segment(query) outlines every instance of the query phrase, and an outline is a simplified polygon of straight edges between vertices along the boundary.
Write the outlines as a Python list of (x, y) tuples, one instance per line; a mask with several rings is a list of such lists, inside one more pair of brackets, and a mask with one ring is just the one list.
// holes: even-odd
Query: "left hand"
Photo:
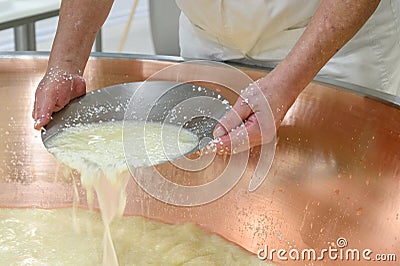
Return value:
[[(265, 77), (257, 81), (244, 90), (230, 112), (218, 123), (213, 134), (217, 138), (216, 143), (218, 152), (230, 152), (234, 153), (242, 151), (263, 143), (267, 143), (272, 140), (276, 130), (286, 113), (304, 88), (310, 83), (326, 62), (350, 40), (364, 24), (373, 13), (381, 0), (346, 1), (342, 0), (322, 0), (303, 34), (289, 53), (279, 65)], [(259, 89), (250, 90), (255, 87)], [(271, 106), (269, 109), (268, 101)]]
[(242, 91), (238, 99), (231, 109), (220, 121), (216, 126), (214, 130), (214, 137), (216, 138), (217, 152), (220, 153), (238, 153), (258, 145), (272, 141), (276, 133), (276, 123), (268, 101), (268, 95), (266, 86), (262, 90), (261, 84), (262, 80), (258, 80), (250, 85)]

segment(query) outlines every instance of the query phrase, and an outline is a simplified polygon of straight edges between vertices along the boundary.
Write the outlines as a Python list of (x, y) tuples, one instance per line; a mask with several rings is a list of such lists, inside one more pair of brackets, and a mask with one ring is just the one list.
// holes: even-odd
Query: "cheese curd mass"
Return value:
[[(47, 210), (39, 209), (14, 209), (0, 208), (0, 265), (102, 265), (103, 243), (102, 235), (104, 228), (102, 219), (98, 212), (76, 209), (76, 215), (74, 219), (73, 208)], [(137, 216), (124, 216), (116, 218), (110, 226), (110, 230), (118, 259), (119, 265), (267, 265), (264, 261), (259, 261), (257, 257), (216, 235), (209, 233), (191, 223), (171, 225)]]

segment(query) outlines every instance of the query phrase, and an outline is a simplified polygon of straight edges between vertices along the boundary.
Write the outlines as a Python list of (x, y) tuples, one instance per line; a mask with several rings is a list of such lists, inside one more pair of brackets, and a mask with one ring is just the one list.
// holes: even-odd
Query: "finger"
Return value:
[(36, 130), (40, 130), (45, 126), (51, 121), (51, 116), (49, 115), (47, 115), (43, 117), (35, 120), (34, 127)]
[(35, 99), (34, 116), (35, 121), (34, 128), (38, 130), (42, 129), (41, 128), (49, 123), (51, 119), (51, 115), (53, 112), (55, 108), (57, 98), (55, 93), (50, 91), (51, 90), (46, 90), (42, 88), (41, 88), (37, 90)]
[(43, 79), (39, 84), (36, 90), (35, 95), (34, 107), (32, 113), (32, 118), (35, 120), (37, 120), (39, 116), (38, 112), (39, 106), (39, 99), (43, 98), (42, 97), (41, 95), (43, 94)]
[(219, 153), (222, 151), (230, 153), (238, 153), (247, 150), (251, 148), (265, 143), (269, 143), (275, 139), (276, 135), (276, 130), (274, 122), (272, 115), (268, 115), (268, 113), (257, 112), (250, 115), (247, 120), (244, 124), (234, 129), (226, 135), (221, 137), (216, 142)]
[(244, 120), (248, 118), (252, 111), (248, 104), (247, 105), (247, 100), (241, 97), (240, 96), (232, 108), (219, 122), (214, 129), (214, 133), (213, 133), (215, 138), (219, 138), (225, 135), (229, 132), (242, 124)]
[(261, 144), (261, 132), (259, 124), (256, 115), (252, 113), (248, 118), (246, 122), (241, 126), (234, 129), (226, 135), (221, 137), (220, 140), (217, 144), (219, 146), (217, 150), (224, 150), (230, 153), (238, 153), (249, 149), (253, 147)]

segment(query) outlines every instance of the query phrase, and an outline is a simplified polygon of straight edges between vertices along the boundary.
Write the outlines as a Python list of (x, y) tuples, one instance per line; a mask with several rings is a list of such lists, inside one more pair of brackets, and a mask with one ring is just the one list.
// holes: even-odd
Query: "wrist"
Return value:
[(51, 71), (51, 70), (59, 72), (64, 72), (73, 75), (77, 75), (81, 76), (83, 75), (84, 67), (79, 63), (72, 59), (65, 58), (61, 59), (55, 58), (50, 58), (47, 69), (47, 73)]
[(71, 75), (69, 76), (77, 75), (82, 77), (83, 73), (83, 70), (76, 66), (68, 62), (62, 63), (64, 62), (49, 62), (46, 72), (46, 75)]
[(76, 72), (72, 73), (58, 66), (59, 65), (53, 66), (49, 65), (44, 76), (38, 86), (41, 87), (45, 87), (47, 91), (48, 90), (52, 90), (59, 87), (55, 86), (51, 86), (50, 84), (52, 83), (56, 83), (61, 85), (64, 84), (71, 84), (66, 86), (70, 87), (72, 91), (72, 88), (73, 84), (75, 84), (76, 80), (82, 80), (77, 83), (79, 83), (80, 82), (84, 84), (85, 82), (81, 74), (82, 73)]
[(82, 75), (85, 67), (87, 59), (86, 54), (72, 47), (61, 45), (54, 43), (50, 55), (48, 66), (48, 70), (51, 68), (57, 68), (69, 73), (73, 75)]
[(274, 70), (264, 77), (256, 81), (257, 84), (260, 88), (267, 100), (271, 109), (272, 113), (274, 117), (276, 127), (278, 128), (283, 120), (287, 112), (293, 104), (302, 90), (300, 82), (292, 81), (290, 79), (287, 75), (287, 73), (283, 72), (278, 69), (274, 69)]

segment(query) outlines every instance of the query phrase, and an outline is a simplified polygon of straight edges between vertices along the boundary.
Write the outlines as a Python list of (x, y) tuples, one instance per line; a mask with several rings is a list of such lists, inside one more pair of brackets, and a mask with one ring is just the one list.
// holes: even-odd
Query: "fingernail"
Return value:
[(40, 119), (36, 119), (34, 122), (34, 128), (38, 128), (36, 127), (40, 124), (41, 120)]
[(218, 138), (226, 134), (226, 132), (224, 128), (223, 127), (218, 125), (215, 129), (214, 132), (214, 137), (217, 138)]

